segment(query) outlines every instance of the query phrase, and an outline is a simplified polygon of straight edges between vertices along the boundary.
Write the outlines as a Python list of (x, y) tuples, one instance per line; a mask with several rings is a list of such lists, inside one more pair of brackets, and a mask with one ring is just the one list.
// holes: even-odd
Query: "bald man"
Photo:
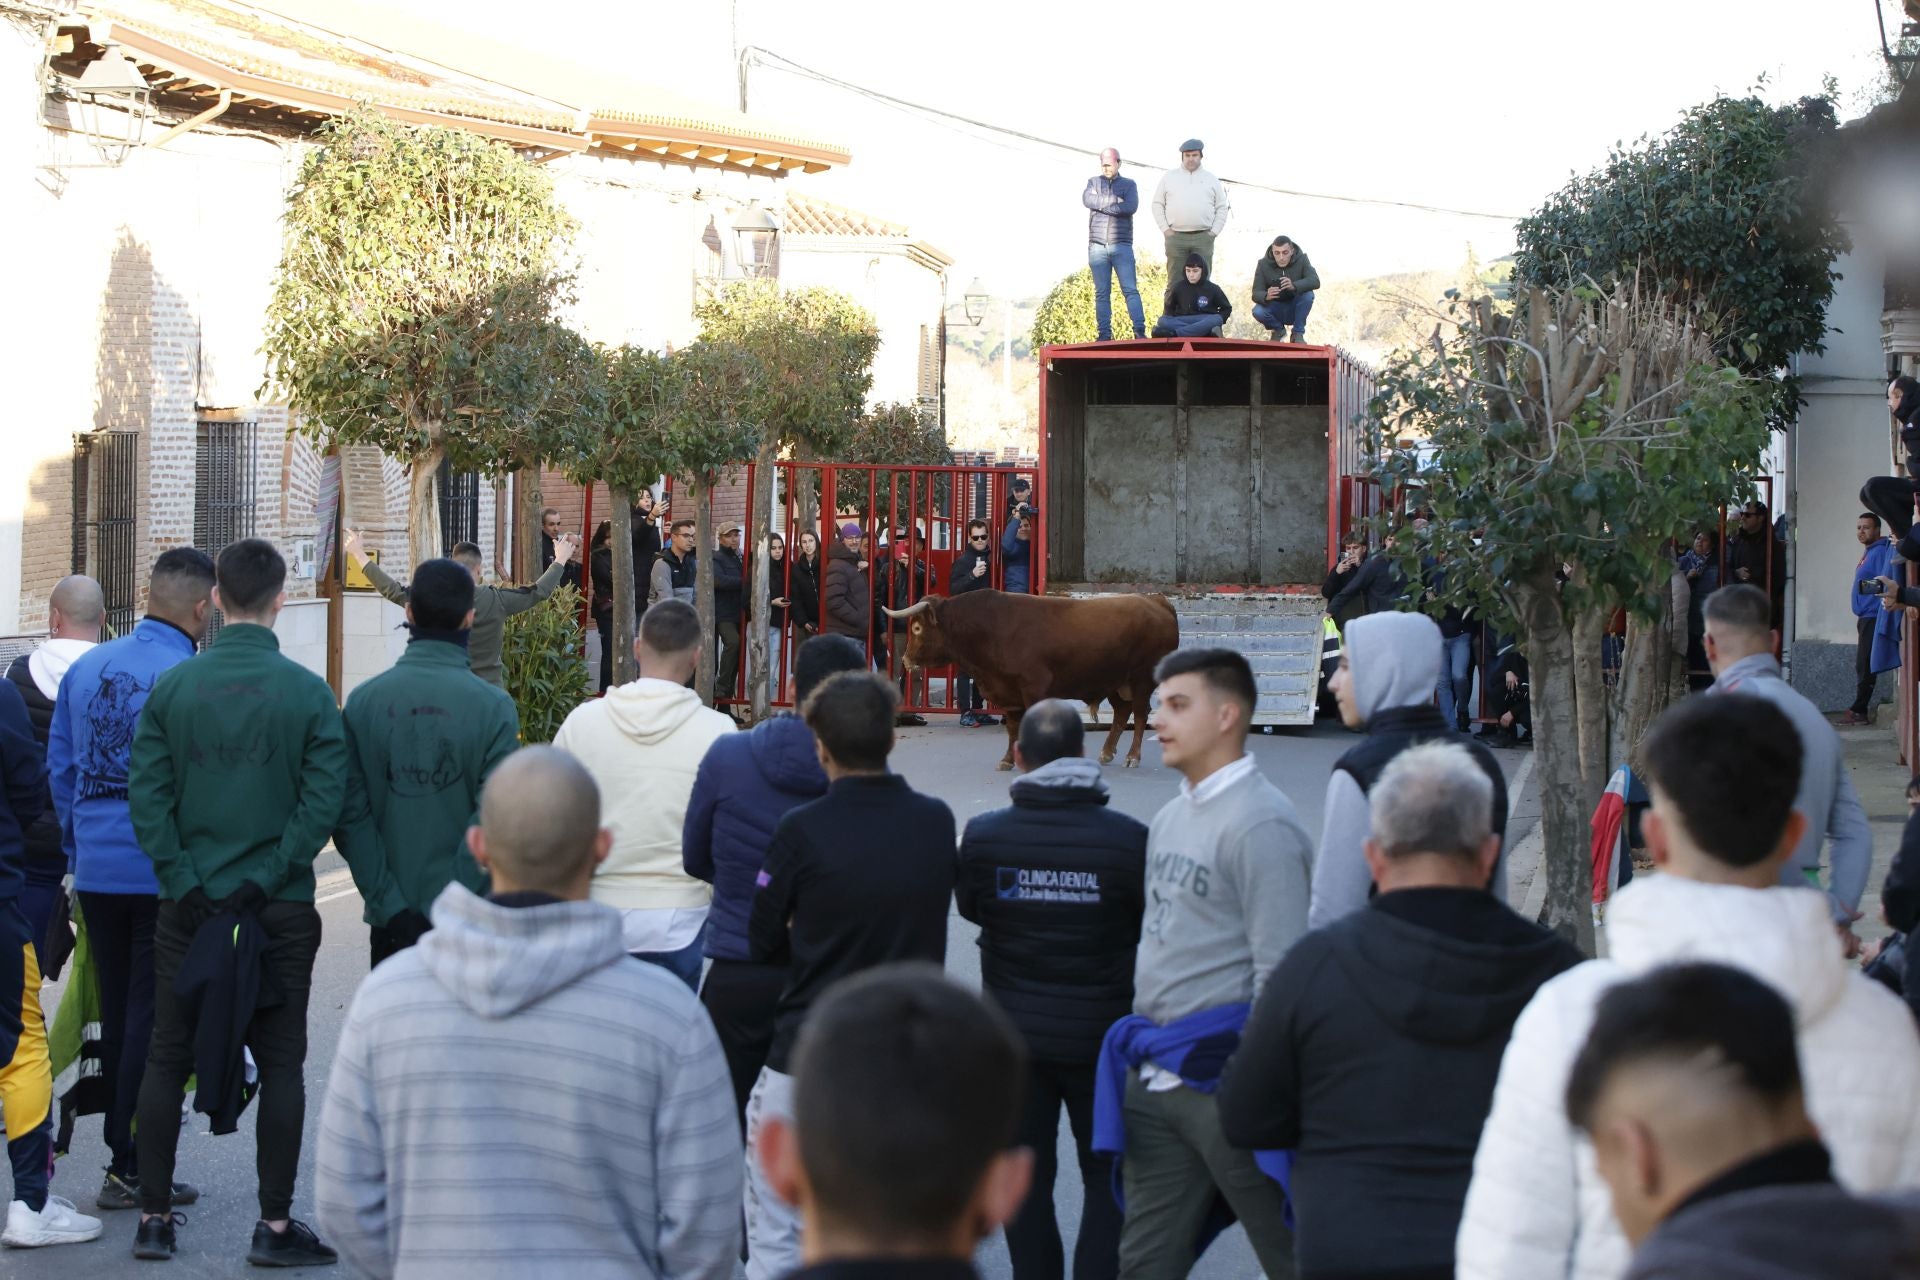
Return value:
[[(69, 575), (58, 583), (49, 597), (48, 639), (32, 652), (16, 658), (6, 671), (6, 679), (18, 688), (28, 712), (34, 736), (44, 754), (48, 742), (61, 680), (74, 661), (99, 643), (104, 619), (104, 600), (100, 584), (85, 575)], [(49, 967), (45, 947), (50, 923), (68, 867), (58, 817), (50, 799), (40, 821), (25, 833), (24, 885), (18, 901), (41, 951), (43, 968)]]
[[(433, 903), (433, 931), (370, 975), (357, 993), (342, 1033), (321, 1118), (316, 1199), (320, 1221), (346, 1258), (370, 1276), (454, 1274), (481, 1256), (536, 1272), (544, 1259), (564, 1257), (577, 1273), (729, 1280), (737, 1263), (743, 1159), (726, 1064), (710, 1021), (690, 990), (666, 970), (628, 958), (618, 910), (588, 899), (595, 869), (612, 847), (594, 780), (572, 756), (551, 747), (527, 747), (502, 761), (487, 781), (468, 843), (494, 890), (482, 899), (456, 881)], [(582, 1212), (580, 1170), (593, 1169), (593, 1212)]]
[(1920, 1275), (1920, 1199), (1909, 1193), (1887, 1201), (1858, 1198), (1836, 1183), (1830, 1155), (1805, 1107), (1792, 1008), (1768, 983), (1733, 967), (1696, 963), (1665, 967), (1611, 989), (1599, 1004), (1591, 1031), (1572, 1068), (1566, 1092), (1567, 1117), (1593, 1142), (1595, 1161), (1622, 1229), (1637, 1250), (1626, 1280), (1765, 1280), (1770, 1277), (1834, 1280)]
[(1121, 157), (1116, 149), (1107, 148), (1098, 155), (1099, 174), (1089, 179), (1083, 193), (1083, 204), (1089, 211), (1088, 259), (1093, 282), (1097, 340), (1111, 341), (1111, 277), (1117, 274), (1135, 339), (1148, 335), (1137, 285), (1133, 243), (1133, 216), (1140, 205), (1136, 182), (1120, 175)]

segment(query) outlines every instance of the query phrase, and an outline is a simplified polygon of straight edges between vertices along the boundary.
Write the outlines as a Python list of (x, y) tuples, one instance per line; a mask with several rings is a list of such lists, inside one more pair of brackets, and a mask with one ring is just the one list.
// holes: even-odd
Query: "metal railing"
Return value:
[(139, 437), (137, 432), (105, 431), (76, 434), (73, 464), (73, 491), (71, 551), (72, 571), (93, 577), (102, 587), (107, 623), (117, 635), (131, 630), (137, 605), (138, 567), (136, 560)]

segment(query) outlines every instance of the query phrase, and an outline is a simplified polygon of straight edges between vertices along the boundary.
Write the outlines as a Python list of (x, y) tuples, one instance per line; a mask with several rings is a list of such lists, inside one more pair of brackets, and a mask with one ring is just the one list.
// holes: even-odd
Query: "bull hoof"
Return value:
[(1140, 758), (1136, 756), (1130, 755), (1124, 761), (1123, 767), (1129, 769), (1140, 767)]
[(1115, 753), (1111, 751), (1103, 751), (1098, 760), (1102, 766), (1110, 765), (1114, 758)]
[(996, 765), (997, 771), (1012, 771), (1013, 765), (1010, 760), (1003, 759)]

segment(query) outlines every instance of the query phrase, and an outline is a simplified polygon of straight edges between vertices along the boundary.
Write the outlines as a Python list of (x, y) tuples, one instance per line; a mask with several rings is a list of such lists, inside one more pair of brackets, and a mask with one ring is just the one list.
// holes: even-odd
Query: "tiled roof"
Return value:
[[(560, 77), (593, 93), (542, 94), (459, 68), (461, 33), (445, 32), (439, 47), (412, 52), (381, 38), (378, 25), (351, 35), (240, 0), (85, 0), (70, 23), (94, 43), (111, 37), (139, 62), (157, 88), (180, 92), (230, 91), (238, 101), (267, 104), (314, 116), (330, 115), (364, 101), (397, 118), (473, 130), (523, 146), (561, 151), (597, 151), (763, 173), (814, 172), (850, 161), (844, 148), (777, 128), (743, 114), (682, 101), (651, 87), (591, 74)], [(424, 38), (417, 29), (409, 39), (418, 49)]]
[(913, 237), (908, 227), (797, 192), (788, 192), (785, 197), (785, 216), (782, 229), (784, 236), (807, 235), (859, 237), (898, 241), (910, 252), (932, 260), (937, 269), (952, 265), (953, 259), (942, 251)]

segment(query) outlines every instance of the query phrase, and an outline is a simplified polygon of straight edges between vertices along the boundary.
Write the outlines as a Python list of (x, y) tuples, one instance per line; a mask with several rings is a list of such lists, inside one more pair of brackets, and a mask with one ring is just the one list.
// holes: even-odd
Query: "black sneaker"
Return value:
[[(96, 1208), (109, 1211), (126, 1210), (141, 1208), (138, 1176), (115, 1174), (109, 1167), (101, 1189), (96, 1198)], [(172, 1186), (171, 1204), (176, 1207), (194, 1204), (198, 1198), (198, 1190), (187, 1183), (174, 1182)]]
[(291, 1220), (285, 1232), (275, 1232), (263, 1221), (257, 1222), (247, 1260), (251, 1265), (263, 1267), (297, 1267), (335, 1264), (339, 1258), (336, 1251), (322, 1243), (310, 1227), (296, 1220)]
[(164, 1217), (142, 1218), (138, 1225), (133, 1250), (133, 1257), (140, 1260), (172, 1260), (176, 1250), (175, 1226), (186, 1222), (185, 1216), (174, 1213)]

